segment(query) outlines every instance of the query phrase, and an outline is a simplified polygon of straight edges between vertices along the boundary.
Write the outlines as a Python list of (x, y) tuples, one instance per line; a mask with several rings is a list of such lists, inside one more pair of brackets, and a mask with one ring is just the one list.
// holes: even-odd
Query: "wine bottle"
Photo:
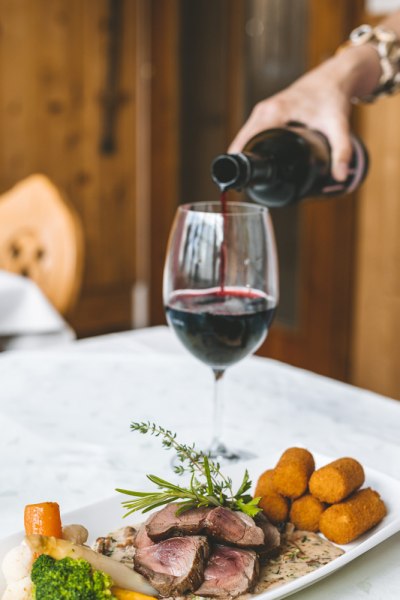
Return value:
[(368, 168), (368, 156), (367, 151), (361, 140), (354, 135), (351, 135), (353, 150), (346, 181), (336, 181), (331, 174), (331, 149), (327, 138), (321, 132), (297, 125), (284, 128), (276, 128), (267, 130), (258, 134), (249, 141), (240, 154), (223, 154), (216, 157), (212, 163), (211, 176), (222, 192), (229, 189), (244, 190), (253, 201), (269, 207), (279, 207), (295, 203), (304, 198), (312, 196), (334, 196), (349, 193), (356, 189), (365, 178)]

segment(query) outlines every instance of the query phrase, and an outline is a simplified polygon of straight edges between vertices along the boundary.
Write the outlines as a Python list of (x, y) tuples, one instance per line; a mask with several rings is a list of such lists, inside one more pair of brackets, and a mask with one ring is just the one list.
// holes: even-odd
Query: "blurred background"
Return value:
[[(162, 301), (162, 272), (168, 235), (176, 207), (181, 202), (215, 199), (219, 196), (208, 174), (212, 157), (225, 150), (255, 102), (282, 89), (309, 68), (333, 54), (355, 26), (363, 22), (375, 23), (388, 11), (400, 6), (393, 0), (0, 0), (0, 194), (34, 172), (44, 174), (63, 192), (81, 219), (85, 249), (82, 282), (73, 307), (68, 309), (67, 320), (80, 337), (165, 323)], [(357, 194), (338, 199), (316, 200), (272, 212), (280, 256), (281, 306), (261, 354), (400, 399), (400, 180), (400, 95), (354, 111), (354, 127), (370, 150), (371, 164), (368, 179)]]

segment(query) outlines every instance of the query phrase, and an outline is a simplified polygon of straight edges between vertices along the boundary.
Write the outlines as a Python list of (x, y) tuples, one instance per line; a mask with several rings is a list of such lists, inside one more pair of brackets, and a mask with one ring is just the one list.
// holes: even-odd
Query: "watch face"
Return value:
[(373, 28), (369, 25), (365, 24), (358, 27), (351, 32), (350, 37), (351, 42), (356, 45), (363, 44), (369, 41), (373, 36)]

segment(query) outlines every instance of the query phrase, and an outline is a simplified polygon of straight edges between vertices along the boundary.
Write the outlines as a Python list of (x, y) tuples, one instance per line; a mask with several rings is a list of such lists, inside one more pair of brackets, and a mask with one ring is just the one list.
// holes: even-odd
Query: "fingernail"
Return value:
[(335, 178), (340, 181), (344, 181), (347, 177), (348, 173), (348, 164), (345, 162), (341, 161), (336, 165), (335, 170)]

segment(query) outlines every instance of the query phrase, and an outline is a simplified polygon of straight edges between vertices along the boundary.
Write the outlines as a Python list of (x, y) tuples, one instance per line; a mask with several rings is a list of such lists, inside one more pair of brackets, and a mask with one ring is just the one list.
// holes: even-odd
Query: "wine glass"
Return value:
[(230, 450), (222, 441), (222, 408), (221, 385), (223, 376), (226, 369), (252, 353), (260, 346), (266, 337), (278, 303), (278, 273), (275, 240), (268, 209), (253, 204), (232, 202), (224, 203), (216, 201), (182, 205), (178, 208), (170, 235), (164, 271), (163, 298), (168, 323), (184, 346), (196, 357), (211, 368), (214, 374), (214, 412), (213, 435), (208, 455), (222, 462), (247, 458), (246, 452)]

